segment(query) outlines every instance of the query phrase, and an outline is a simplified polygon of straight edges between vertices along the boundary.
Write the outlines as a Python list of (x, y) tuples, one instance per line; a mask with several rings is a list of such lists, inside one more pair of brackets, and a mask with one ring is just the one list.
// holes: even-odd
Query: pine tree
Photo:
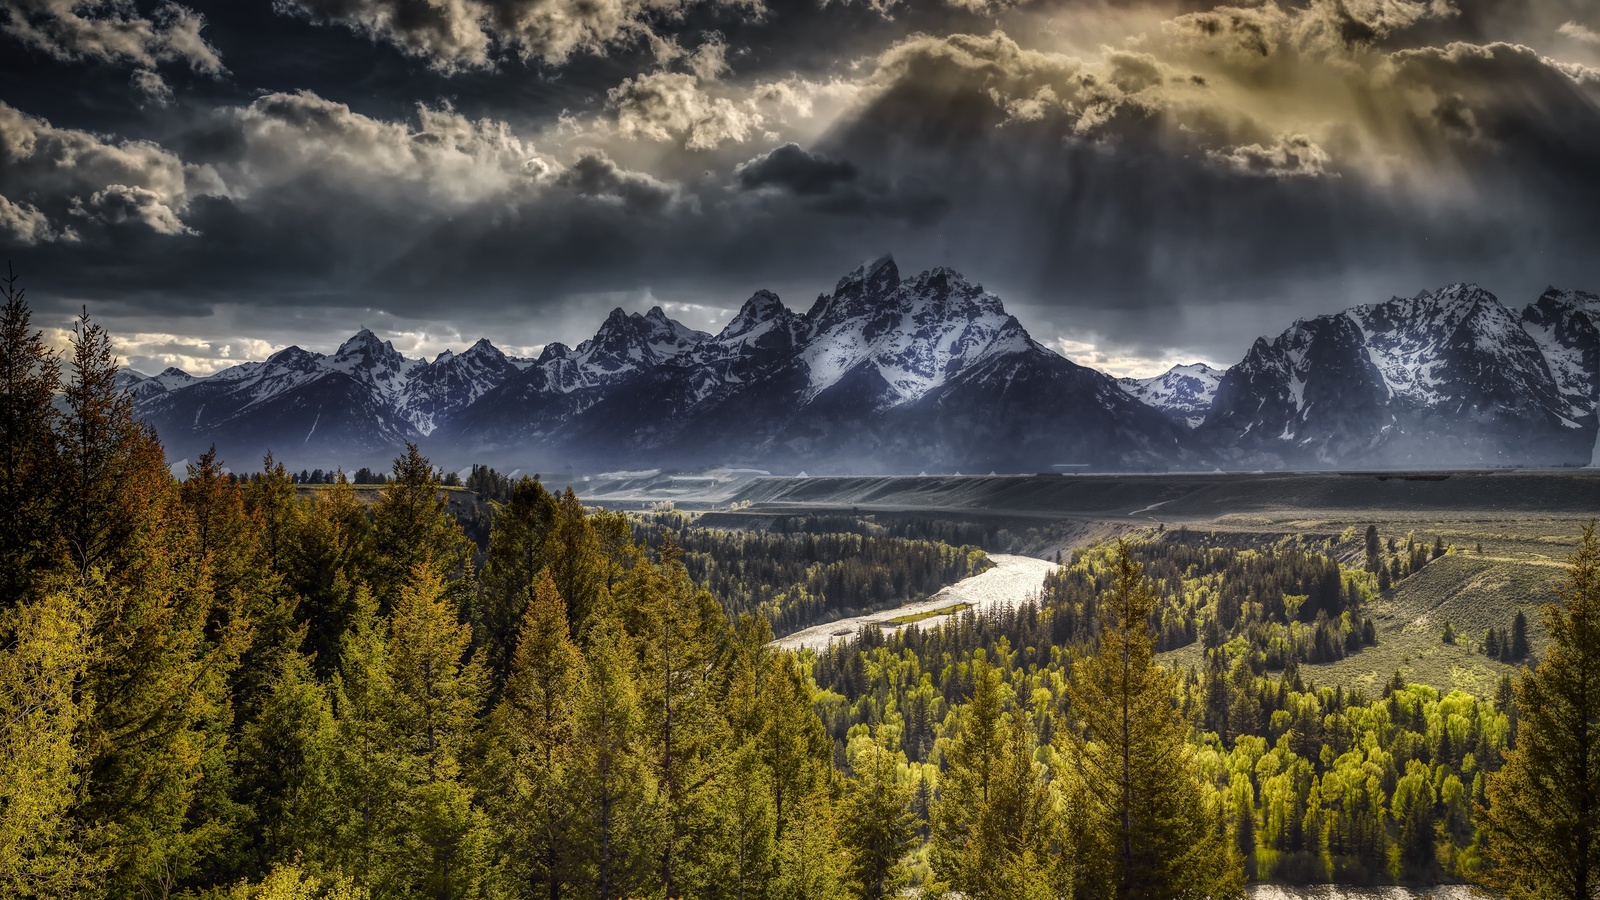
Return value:
[(903, 860), (914, 844), (916, 820), (911, 811), (911, 791), (898, 780), (897, 773), (904, 764), (904, 756), (889, 747), (881, 726), (870, 739), (861, 742), (851, 762), (854, 777), (847, 781), (840, 809), (841, 821), (840, 838), (850, 857), (850, 874), (864, 900), (881, 900), (894, 896), (909, 882), (909, 872)]
[(405, 782), (405, 806), (395, 826), (401, 849), (402, 877), (411, 890), (439, 900), (477, 896), (484, 861), (485, 824), (463, 775), (462, 762), (469, 750), (486, 685), (481, 666), (468, 658), (471, 628), (458, 620), (458, 607), (447, 598), (443, 575), (425, 557), (413, 567), (411, 579), (397, 594), (391, 616), (389, 662), (393, 694), (388, 714), (401, 754), (401, 775)]
[(284, 512), (282, 524), (286, 545), (279, 556), (286, 588), (300, 598), (295, 614), (308, 625), (302, 648), (313, 657), (315, 669), (321, 677), (329, 677), (342, 666), (342, 646), (358, 615), (357, 586), (363, 583), (362, 557), (370, 530), (367, 515), (349, 484), (337, 484), (330, 490), (318, 492), (315, 502), (304, 508), (298, 502)]
[(1381, 554), (1381, 546), (1377, 529), (1375, 525), (1369, 525), (1365, 533), (1366, 571), (1377, 573), (1382, 569)]
[(354, 593), (355, 612), (340, 645), (339, 666), (332, 683), (337, 732), (332, 809), (337, 816), (326, 855), (331, 868), (360, 874), (363, 884), (381, 895), (402, 890), (406, 885), (396, 871), (402, 851), (392, 832), (402, 813), (406, 798), (401, 739), (389, 712), (395, 696), (387, 630), (369, 591), (362, 584)]
[(545, 546), (559, 511), (555, 501), (537, 480), (524, 478), (515, 483), (507, 503), (495, 505), (474, 626), (478, 630), (477, 639), (493, 684), (502, 686), (510, 673), (513, 659), (520, 641), (520, 629), (547, 564)]
[(1553, 897), (1587, 900), (1600, 891), (1600, 540), (1592, 523), (1585, 528), (1578, 549), (1570, 559), (1566, 583), (1556, 601), (1545, 604), (1540, 613), (1551, 642), (1536, 670), (1521, 673), (1515, 685), (1515, 706), (1519, 714), (1515, 747), (1505, 753), (1503, 768), (1487, 778), (1488, 806), (1478, 812), (1487, 840), (1490, 866), (1486, 881), (1514, 900)]
[(13, 897), (94, 896), (95, 879), (104, 864), (97, 849), (100, 839), (69, 815), (78, 800), (90, 761), (80, 733), (90, 720), (93, 699), (76, 691), (76, 683), (85, 676), (94, 648), (89, 639), (89, 618), (79, 592), (54, 592), (6, 611), (0, 618), (0, 768), (0, 893)]
[(249, 481), (245, 493), (247, 508), (258, 520), (262, 529), (261, 538), (271, 569), (280, 572), (284, 571), (284, 557), (289, 548), (290, 528), (296, 508), (293, 482), (283, 466), (270, 451), (264, 456), (262, 472)]
[(1527, 632), (1527, 620), (1523, 611), (1519, 610), (1514, 618), (1510, 637), (1507, 647), (1510, 661), (1520, 661), (1526, 659), (1529, 654), (1529, 646)]
[(692, 583), (674, 548), (668, 547), (659, 566), (642, 563), (616, 588), (616, 606), (630, 615), (629, 632), (637, 638), (639, 699), (659, 803), (666, 823), (657, 876), (668, 897), (699, 895), (697, 881), (717, 876), (710, 858), (722, 851), (714, 842), (691, 840), (708, 827), (728, 758), (729, 728), (719, 709), (722, 702), (717, 681), (711, 677), (727, 625), (716, 601)]
[(568, 610), (574, 634), (582, 637), (589, 616), (606, 591), (606, 569), (595, 534), (576, 495), (570, 487), (560, 496), (546, 551), (546, 564), (561, 595), (568, 600)]
[(942, 774), (932, 824), (931, 860), (939, 880), (967, 894), (980, 890), (992, 861), (982, 857), (981, 813), (990, 802), (993, 784), (1005, 746), (1002, 682), (999, 673), (982, 654), (975, 654), (971, 663), (972, 697), (959, 711), (954, 737), (945, 751), (946, 768)]
[(69, 555), (81, 575), (93, 567), (122, 564), (135, 538), (162, 526), (159, 521), (167, 512), (161, 504), (171, 485), (161, 446), (150, 431), (135, 420), (130, 397), (115, 383), (118, 370), (109, 334), (84, 312), (74, 327), (67, 381), (62, 396), (66, 412), (59, 432), (61, 449), (60, 524)]
[(0, 608), (18, 602), (34, 593), (40, 573), (55, 562), (60, 553), (56, 513), (58, 464), (54, 430), (60, 417), (52, 401), (60, 385), (60, 362), (45, 344), (42, 333), (31, 328), (31, 312), (13, 271), (8, 274), (0, 285), (0, 397), (0, 546), (7, 549), (0, 557)]
[(655, 894), (664, 827), (652, 767), (646, 764), (643, 715), (633, 668), (634, 644), (617, 619), (603, 612), (592, 624), (585, 655), (587, 676), (580, 686), (575, 713), (571, 793), (574, 815), (572, 848), (579, 872), (579, 895), (604, 900)]
[(1241, 873), (1215, 823), (1175, 704), (1175, 678), (1155, 665), (1149, 623), (1157, 599), (1127, 544), (1122, 544), (1115, 559), (1111, 587), (1102, 600), (1099, 650), (1075, 662), (1067, 690), (1080, 728), (1064, 730), (1075, 783), (1079, 866), (1075, 894), (1078, 898), (1234, 898), (1241, 893)]
[(798, 799), (794, 805), (788, 826), (779, 838), (777, 852), (777, 875), (770, 895), (773, 900), (832, 900), (855, 893), (857, 886), (851, 882), (849, 873), (850, 855), (841, 844), (836, 813), (827, 791), (819, 790)]
[(241, 732), (235, 767), (236, 792), (241, 804), (251, 812), (244, 852), (246, 873), (255, 876), (267, 873), (273, 863), (304, 854), (307, 858), (330, 863), (333, 835), (328, 826), (336, 819), (331, 804), (334, 794), (334, 761), (338, 732), (327, 690), (314, 679), (309, 659), (291, 650), (276, 656), (272, 680), (257, 712)]
[(437, 472), (414, 444), (407, 443), (405, 453), (395, 459), (390, 482), (382, 491), (371, 513), (372, 529), (369, 553), (363, 573), (383, 611), (387, 611), (412, 576), (415, 567), (427, 559), (429, 567), (441, 573), (450, 584), (449, 596), (464, 610), (471, 563), (471, 544), (447, 509)]
[(547, 572), (540, 575), (524, 615), (520, 638), (504, 693), (492, 716), (489, 800), (501, 846), (503, 888), (510, 896), (558, 900), (576, 878), (569, 848), (573, 827), (570, 788), (575, 720), (579, 686), (587, 677), (584, 660), (569, 635), (566, 608)]

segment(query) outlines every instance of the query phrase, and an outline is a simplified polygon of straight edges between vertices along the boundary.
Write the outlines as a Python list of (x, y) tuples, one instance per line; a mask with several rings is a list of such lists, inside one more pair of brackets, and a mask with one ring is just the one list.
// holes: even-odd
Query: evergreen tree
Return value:
[(89, 621), (80, 592), (53, 592), (0, 613), (0, 767), (0, 893), (17, 898), (94, 896), (102, 860), (99, 853), (100, 835), (85, 829), (69, 815), (80, 795), (89, 763), (80, 731), (90, 722), (92, 699), (77, 692), (76, 683), (85, 676), (94, 649), (89, 637)]
[(240, 738), (235, 771), (236, 791), (242, 806), (250, 812), (244, 856), (245, 872), (252, 877), (268, 873), (273, 864), (303, 854), (308, 858), (327, 861), (333, 836), (328, 826), (336, 818), (330, 804), (334, 795), (334, 761), (338, 732), (327, 690), (314, 679), (309, 659), (292, 650), (276, 657), (274, 677), (255, 717), (245, 725)]
[(162, 448), (151, 432), (134, 419), (131, 398), (115, 383), (118, 370), (109, 333), (88, 318), (86, 310), (74, 326), (67, 381), (61, 397), (66, 410), (59, 434), (61, 451), (60, 524), (68, 552), (80, 574), (86, 575), (92, 567), (125, 564), (131, 541), (163, 526), (163, 501), (171, 486)]
[(284, 568), (284, 557), (289, 548), (290, 534), (289, 530), (296, 508), (293, 482), (282, 463), (269, 451), (264, 457), (262, 472), (248, 482), (245, 493), (245, 501), (251, 514), (256, 516), (262, 530), (261, 539), (271, 569), (281, 572)]
[(548, 563), (545, 545), (559, 512), (558, 505), (538, 481), (524, 477), (516, 483), (507, 502), (495, 507), (479, 596), (479, 608), (474, 622), (485, 665), (495, 686), (503, 684), (510, 673), (513, 658), (520, 641), (520, 629)]
[(575, 712), (571, 793), (574, 815), (572, 848), (578, 868), (578, 895), (598, 900), (653, 895), (664, 830), (652, 766), (646, 764), (643, 715), (633, 668), (634, 644), (617, 619), (603, 612), (592, 624), (585, 656), (588, 676), (580, 685)]
[(464, 611), (471, 561), (471, 544), (447, 510), (437, 472), (414, 444), (407, 443), (405, 453), (394, 460), (391, 482), (380, 491), (380, 496), (372, 511), (372, 535), (364, 573), (383, 612), (387, 610), (411, 579), (414, 569), (426, 560), (431, 568), (441, 573), (450, 583), (449, 597)]
[(658, 878), (668, 897), (700, 894), (697, 882), (718, 876), (710, 858), (722, 850), (713, 842), (692, 840), (710, 826), (707, 818), (715, 815), (727, 757), (729, 728), (719, 708), (723, 700), (712, 674), (727, 627), (720, 608), (708, 593), (695, 587), (674, 550), (668, 548), (659, 567), (642, 563), (616, 588), (617, 606), (631, 613), (630, 633), (637, 636), (639, 697), (649, 755), (654, 765), (654, 783), (666, 826), (660, 851)]
[(1510, 637), (1507, 646), (1510, 661), (1521, 661), (1527, 658), (1529, 654), (1529, 646), (1527, 634), (1527, 620), (1523, 611), (1519, 610), (1514, 618)]
[(1154, 664), (1149, 623), (1156, 597), (1125, 543), (1115, 559), (1111, 587), (1102, 600), (1099, 650), (1075, 662), (1067, 689), (1079, 729), (1064, 729), (1075, 784), (1080, 845), (1075, 895), (1080, 898), (1231, 898), (1241, 894), (1241, 873), (1216, 825), (1175, 705), (1175, 678)]
[(300, 598), (295, 616), (307, 624), (302, 648), (312, 656), (318, 676), (329, 677), (342, 666), (343, 645), (359, 614), (357, 598), (358, 585), (364, 586), (362, 560), (371, 530), (367, 514), (350, 485), (340, 484), (319, 493), (308, 507), (293, 506), (283, 516), (287, 545), (279, 556), (286, 588)]
[(489, 800), (500, 842), (504, 890), (509, 896), (558, 900), (576, 878), (569, 848), (573, 825), (569, 783), (571, 779), (574, 722), (580, 684), (586, 679), (585, 662), (569, 635), (566, 608), (547, 572), (541, 573), (525, 613), (509, 680), (492, 717)]
[(1369, 525), (1365, 533), (1366, 571), (1377, 573), (1382, 569), (1381, 548), (1378, 532), (1375, 525)]
[(990, 849), (984, 842), (981, 828), (983, 811), (989, 806), (994, 781), (1005, 749), (1003, 684), (999, 672), (979, 653), (971, 662), (972, 697), (959, 711), (953, 738), (944, 752), (946, 767), (942, 775), (932, 823), (931, 860), (940, 880), (956, 890), (971, 894), (981, 890), (996, 860), (983, 855)]
[(606, 591), (606, 569), (595, 534), (576, 495), (569, 486), (560, 497), (546, 548), (545, 563), (559, 592), (567, 599), (569, 616), (574, 634), (582, 637), (588, 618)]
[(447, 599), (444, 579), (426, 557), (413, 567), (411, 581), (400, 590), (391, 613), (389, 660), (393, 696), (387, 714), (400, 750), (401, 777), (405, 779), (405, 804), (395, 825), (403, 863), (402, 876), (411, 891), (440, 900), (477, 896), (485, 857), (485, 824), (463, 775), (462, 763), (473, 741), (475, 724), (486, 685), (480, 665), (468, 659), (471, 628), (459, 621), (457, 605)]
[(789, 824), (778, 840), (778, 872), (770, 895), (773, 900), (831, 900), (853, 894), (857, 886), (850, 881), (849, 869), (853, 858), (841, 844), (836, 814), (827, 792), (820, 790), (797, 799)]
[(362, 585), (355, 591), (352, 621), (341, 642), (339, 667), (332, 682), (337, 735), (334, 765), (333, 834), (324, 855), (330, 868), (359, 874), (363, 884), (382, 897), (404, 889), (405, 883), (396, 871), (402, 851), (392, 832), (400, 820), (406, 799), (400, 734), (390, 714), (395, 694), (387, 630), (369, 591)]
[(54, 431), (60, 417), (52, 401), (60, 385), (60, 364), (56, 356), (45, 344), (42, 333), (31, 328), (31, 312), (13, 271), (0, 282), (0, 419), (0, 547), (7, 548), (0, 556), (0, 608), (18, 602), (34, 593), (40, 574), (58, 558), (57, 481), (59, 473)]
[(897, 774), (904, 761), (903, 755), (889, 748), (881, 728), (868, 740), (861, 742), (852, 760), (853, 778), (846, 782), (840, 813), (842, 819), (840, 837), (850, 856), (850, 874), (863, 900), (881, 900), (895, 896), (908, 883), (909, 873), (903, 859), (913, 846), (915, 834), (915, 819), (911, 812), (911, 791), (898, 780)]
[(1566, 583), (1557, 600), (1544, 605), (1540, 613), (1551, 642), (1536, 670), (1522, 673), (1515, 685), (1515, 706), (1519, 713), (1515, 747), (1505, 754), (1503, 769), (1487, 778), (1488, 806), (1478, 814), (1487, 839), (1489, 869), (1486, 881), (1514, 900), (1551, 897), (1587, 900), (1600, 891), (1600, 541), (1591, 522), (1570, 562)]

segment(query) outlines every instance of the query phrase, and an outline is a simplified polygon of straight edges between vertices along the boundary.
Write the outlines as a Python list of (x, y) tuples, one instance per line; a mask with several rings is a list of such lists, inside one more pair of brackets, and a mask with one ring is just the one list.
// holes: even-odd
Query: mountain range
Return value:
[(536, 359), (510, 358), (487, 341), (428, 360), (408, 358), (365, 328), (328, 356), (294, 347), (202, 378), (172, 368), (153, 376), (124, 372), (139, 414), (158, 430), (173, 457), (193, 456), (211, 444), (240, 465), (270, 451), (296, 467), (381, 464), (408, 440), (448, 463), (485, 462), (538, 471), (595, 472), (618, 467), (698, 468), (716, 463), (833, 472), (1358, 468), (1590, 464), (1600, 419), (1600, 296), (1552, 288), (1518, 314), (1476, 285), (1461, 284), (1293, 323), (1282, 335), (1258, 338), (1240, 362), (1224, 371), (1200, 364), (1180, 366), (1152, 379), (1119, 379), (1075, 363), (1034, 340), (996, 296), (946, 267), (903, 278), (891, 257), (855, 268), (801, 314), (767, 291), (757, 291), (716, 335), (690, 329), (656, 308), (642, 314), (613, 309), (593, 337), (573, 347), (550, 342)]

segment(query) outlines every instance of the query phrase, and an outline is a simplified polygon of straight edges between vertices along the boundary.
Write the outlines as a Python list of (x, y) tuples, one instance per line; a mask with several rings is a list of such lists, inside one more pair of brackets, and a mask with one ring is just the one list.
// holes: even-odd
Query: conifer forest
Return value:
[(1016, 535), (934, 521), (883, 524), (846, 514), (783, 517), (758, 530), (702, 526), (688, 512), (620, 512), (488, 467), (447, 476), (413, 444), (383, 473), (292, 473), (274, 459), (225, 461), (207, 452), (176, 473), (120, 386), (111, 335), (84, 315), (65, 354), (49, 349), (12, 284), (0, 332), (0, 896), (36, 898), (803, 900), (960, 897), (975, 900), (1220, 900), (1243, 897), (1249, 884), (1479, 884), (1514, 899), (1595, 898), (1600, 881), (1600, 539), (1592, 528), (1570, 538), (1561, 589), (1542, 598), (1536, 653), (1526, 617), (1442, 636), (1509, 668), (1491, 692), (1443, 691), (1384, 671), (1368, 690), (1320, 684), (1306, 670), (1368, 655), (1384, 644), (1372, 612), (1383, 598), (1462, 549), (1433, 536), (1379, 532), (1246, 543), (1201, 529), (1162, 528), (1074, 549), (1024, 603), (890, 629), (865, 629), (818, 652), (776, 650), (776, 635), (929, 596), (992, 567), (987, 552)]

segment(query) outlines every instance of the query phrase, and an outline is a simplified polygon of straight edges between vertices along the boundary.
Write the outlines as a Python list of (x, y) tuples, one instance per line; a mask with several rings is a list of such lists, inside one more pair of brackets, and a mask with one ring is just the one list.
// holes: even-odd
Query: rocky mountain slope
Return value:
[(1202, 364), (1179, 366), (1155, 378), (1119, 380), (1072, 362), (1035, 341), (996, 296), (943, 267), (903, 278), (890, 257), (858, 266), (801, 313), (766, 291), (757, 291), (717, 335), (694, 331), (655, 308), (644, 314), (616, 310), (577, 348), (551, 342), (535, 361), (509, 358), (486, 340), (431, 360), (409, 359), (365, 329), (327, 356), (294, 348), (199, 379), (172, 368), (156, 376), (125, 375), (140, 413), (158, 429), (176, 459), (215, 443), (229, 460), (253, 460), (269, 449), (297, 466), (378, 464), (409, 440), (452, 465), (480, 461), (545, 471), (734, 464), (784, 470), (866, 473), (1301, 467), (1326, 468), (1589, 464), (1595, 442), (1600, 368), (1600, 296), (1552, 289), (1518, 315), (1476, 285), (1459, 285), (1300, 321), (1277, 337), (1257, 339), (1242, 361), (1224, 372)]

